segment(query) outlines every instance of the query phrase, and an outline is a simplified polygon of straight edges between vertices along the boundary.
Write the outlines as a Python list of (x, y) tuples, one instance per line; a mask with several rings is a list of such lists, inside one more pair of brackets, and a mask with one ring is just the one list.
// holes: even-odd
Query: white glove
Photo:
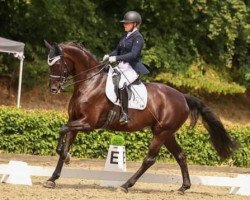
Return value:
[(109, 59), (109, 55), (107, 54), (105, 55), (104, 56), (102, 60), (103, 61), (105, 61)]
[(116, 56), (113, 56), (109, 57), (109, 62), (111, 63), (116, 62)]

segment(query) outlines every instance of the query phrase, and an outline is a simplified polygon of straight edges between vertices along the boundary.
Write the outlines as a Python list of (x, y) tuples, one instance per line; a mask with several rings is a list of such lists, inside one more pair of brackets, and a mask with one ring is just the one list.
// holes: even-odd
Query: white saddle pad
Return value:
[[(132, 85), (130, 87), (132, 91), (132, 95), (128, 103), (128, 108), (136, 109), (141, 110), (145, 109), (145, 108), (147, 104), (147, 91), (145, 85), (142, 83), (141, 83), (137, 85), (130, 84)], [(110, 66), (109, 70), (105, 89), (107, 98), (116, 105), (120, 105), (120, 101), (118, 100), (114, 90), (114, 86), (112, 78), (113, 68), (111, 67)], [(123, 76), (123, 75), (124, 74), (120, 75)]]

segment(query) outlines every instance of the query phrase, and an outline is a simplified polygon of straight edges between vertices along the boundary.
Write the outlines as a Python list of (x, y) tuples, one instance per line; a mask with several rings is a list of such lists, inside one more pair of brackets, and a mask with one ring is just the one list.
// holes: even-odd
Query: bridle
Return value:
[[(61, 89), (65, 89), (67, 87), (76, 83), (83, 82), (87, 80), (91, 79), (95, 76), (101, 73), (109, 64), (109, 62), (107, 61), (103, 61), (99, 64), (93, 67), (73, 76), (70, 73), (68, 65), (63, 56), (64, 55), (59, 55), (52, 58), (49, 58), (48, 56), (48, 64), (49, 66), (53, 66), (57, 61), (60, 61), (61, 71), (62, 72), (61, 75), (53, 75), (51, 74), (49, 75), (50, 79), (60, 79), (60, 83), (59, 84)], [(65, 84), (69, 81), (72, 80), (76, 77), (78, 76), (86, 73), (100, 67), (101, 66), (103, 66), (98, 72), (89, 77), (85, 79), (75, 81), (71, 83)]]
[(65, 60), (64, 58), (63, 60), (63, 55), (60, 55), (56, 56), (52, 58), (49, 58), (48, 56), (48, 65), (52, 67), (58, 60), (60, 63), (61, 71), (60, 69), (61, 73), (60, 75), (55, 75), (51, 74), (49, 75), (50, 79), (59, 79), (60, 81), (59, 86), (60, 84), (60, 88), (64, 89), (64, 83), (65, 85), (68, 80), (69, 75), (70, 77), (69, 73), (69, 69), (67, 64)]

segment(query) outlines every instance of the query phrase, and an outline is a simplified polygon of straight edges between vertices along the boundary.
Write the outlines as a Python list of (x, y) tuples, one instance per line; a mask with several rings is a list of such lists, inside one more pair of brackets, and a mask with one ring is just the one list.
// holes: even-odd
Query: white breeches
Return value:
[(119, 83), (119, 87), (120, 89), (124, 86), (125, 82), (127, 86), (134, 82), (139, 76), (131, 66), (129, 63), (120, 62), (116, 67), (113, 68), (116, 69), (121, 73), (121, 78)]

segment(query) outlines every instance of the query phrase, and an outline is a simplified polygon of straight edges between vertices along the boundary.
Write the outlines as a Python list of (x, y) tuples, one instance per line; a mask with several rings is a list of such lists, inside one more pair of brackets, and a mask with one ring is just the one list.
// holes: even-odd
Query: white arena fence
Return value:
[[(244, 175), (240, 174), (235, 177), (229, 177), (207, 176), (191, 176), (191, 183), (194, 185), (220, 186), (221, 187), (231, 187), (230, 193), (233, 194), (243, 195), (250, 196), (250, 175)], [(5, 182), (7, 178), (13, 176), (14, 184), (22, 184), (22, 180), (14, 180), (15, 179), (27, 179), (33, 176), (38, 176), (50, 177), (54, 171), (54, 167), (31, 166), (27, 165), (27, 163), (19, 161), (10, 161), (9, 164), (0, 164), (0, 172), (3, 176), (1, 182)], [(134, 173), (130, 172), (126, 172), (106, 171), (84, 169), (68, 168), (64, 168), (62, 171), (61, 177), (66, 178), (87, 179), (92, 180), (96, 180), (117, 181), (124, 182), (128, 180)], [(182, 176), (178, 175), (154, 174), (146, 173), (137, 181), (148, 183), (174, 184), (182, 185)], [(27, 185), (30, 185), (28, 181)]]

